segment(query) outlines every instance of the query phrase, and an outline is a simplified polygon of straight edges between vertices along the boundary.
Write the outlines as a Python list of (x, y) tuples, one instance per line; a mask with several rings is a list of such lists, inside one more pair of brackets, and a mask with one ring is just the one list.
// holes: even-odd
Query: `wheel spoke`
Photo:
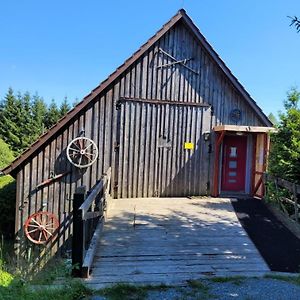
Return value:
[(94, 161), (92, 159), (85, 154), (83, 155), (90, 161)]
[(50, 236), (54, 235), (50, 232), (49, 232), (45, 227), (43, 231), (47, 232)]
[(39, 228), (40, 226), (32, 224), (29, 224), (28, 227), (30, 227)]
[(93, 143), (89, 143), (91, 144), (89, 145), (84, 149), (85, 151), (93, 145)]
[(53, 230), (53, 231), (57, 229), (56, 227), (46, 227), (47, 230)]
[(49, 240), (48, 239), (47, 235), (46, 235), (45, 231), (42, 231), (45, 238), (45, 241)]
[[(77, 153), (71, 153), (68, 155), (75, 157), (81, 154)], [(78, 152), (79, 152), (79, 151), (78, 150)]]
[(41, 241), (42, 234), (42, 230), (39, 235), (38, 243), (39, 242)]
[(70, 147), (69, 150), (73, 150), (72, 151), (80, 153), (80, 150), (73, 148)]
[(77, 164), (81, 165), (82, 160), (82, 156), (80, 156), (79, 163)]
[(38, 230), (38, 228), (34, 229), (30, 231), (28, 231), (28, 233), (32, 233)]
[(78, 141), (80, 149), (81, 151), (83, 148), (82, 139), (79, 139)]
[(39, 224), (34, 218), (30, 219), (39, 226), (40, 226), (40, 222)]
[(93, 153), (87, 153), (89, 152), (85, 153), (85, 155), (94, 156), (96, 155)]
[(81, 150), (79, 146), (74, 142), (72, 145), (76, 146), (79, 151)]
[(45, 222), (47, 223), (43, 226), (47, 227), (55, 225), (53, 224), (53, 220), (49, 220), (48, 222)]

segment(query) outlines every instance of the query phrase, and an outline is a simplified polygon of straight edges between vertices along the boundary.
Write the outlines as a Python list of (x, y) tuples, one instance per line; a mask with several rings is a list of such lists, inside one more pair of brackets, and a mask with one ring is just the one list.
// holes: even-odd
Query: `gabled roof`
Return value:
[(177, 14), (173, 17), (153, 36), (144, 44), (129, 58), (110, 75), (107, 79), (102, 82), (86, 96), (84, 97), (82, 101), (78, 104), (44, 134), (24, 152), (6, 168), (1, 171), (5, 174), (10, 174), (15, 175), (18, 168), (21, 165), (46, 142), (52, 138), (56, 133), (66, 125), (96, 97), (103, 91), (116, 79), (133, 64), (152, 46), (171, 28), (177, 23), (181, 21), (188, 27), (213, 59), (235, 87), (243, 96), (248, 103), (257, 114), (266, 126), (272, 126), (271, 122), (258, 106), (248, 93), (210, 45), (190, 18), (184, 9), (180, 9)]

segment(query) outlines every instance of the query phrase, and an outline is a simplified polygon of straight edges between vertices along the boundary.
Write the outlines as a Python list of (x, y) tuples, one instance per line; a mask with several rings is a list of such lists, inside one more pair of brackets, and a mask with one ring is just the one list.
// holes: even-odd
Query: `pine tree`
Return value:
[(291, 181), (300, 183), (300, 106), (299, 108), (300, 100), (300, 93), (294, 88), (288, 92), (286, 101), (284, 102), (285, 112), (280, 114), (280, 121), (278, 125), (278, 132), (272, 136), (272, 148), (270, 158), (270, 170), (274, 175)]
[(32, 107), (32, 112), (34, 125), (35, 137), (36, 138), (42, 134), (46, 131), (46, 126), (45, 124), (47, 112), (47, 106), (43, 99), (44, 98), (39, 97), (37, 93), (33, 96)]
[(21, 101), (15, 97), (13, 90), (10, 87), (5, 97), (1, 102), (0, 107), (0, 137), (10, 146), (14, 153), (20, 153), (21, 140), (20, 136), (21, 136), (20, 124), (21, 114)]
[(47, 129), (48, 129), (53, 126), (53, 125), (57, 123), (57, 122), (60, 118), (60, 112), (53, 98), (50, 105), (48, 108), (47, 114), (46, 115), (45, 124)]
[(71, 108), (70, 104), (68, 102), (67, 97), (65, 97), (62, 103), (61, 103), (59, 111), (60, 111), (60, 118), (61, 118), (67, 114)]
[(21, 133), (20, 140), (21, 140), (21, 144), (20, 148), (22, 152), (23, 151), (29, 147), (35, 140), (36, 136), (35, 131), (35, 124), (33, 119), (32, 108), (31, 96), (27, 91), (24, 95), (20, 94), (18, 96), (19, 100), (20, 98), (21, 106), (21, 111), (19, 123), (18, 125)]

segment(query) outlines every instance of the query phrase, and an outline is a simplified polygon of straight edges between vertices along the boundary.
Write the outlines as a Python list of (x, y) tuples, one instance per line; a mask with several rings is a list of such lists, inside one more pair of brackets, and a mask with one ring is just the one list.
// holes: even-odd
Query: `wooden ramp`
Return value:
[(111, 284), (122, 282), (140, 284), (183, 284), (187, 280), (213, 276), (261, 276), (270, 270), (240, 224), (229, 199), (221, 198), (141, 198), (137, 199), (124, 199), (114, 200), (110, 208), (107, 222), (104, 227), (103, 236), (99, 243), (92, 271), (91, 277), (84, 281), (93, 288), (98, 288)]

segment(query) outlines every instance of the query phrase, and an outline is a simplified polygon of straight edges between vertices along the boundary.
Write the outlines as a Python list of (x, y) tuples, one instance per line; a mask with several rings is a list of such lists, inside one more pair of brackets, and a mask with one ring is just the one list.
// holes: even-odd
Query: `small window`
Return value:
[(232, 169), (236, 169), (237, 167), (237, 162), (235, 161), (229, 161), (229, 168)]
[(237, 182), (236, 179), (229, 179), (228, 182), (231, 183), (236, 183)]
[(230, 147), (230, 155), (229, 156), (234, 158), (237, 157), (237, 148), (235, 147)]
[(235, 172), (229, 172), (229, 176), (232, 177), (238, 176), (237, 175), (237, 173)]

